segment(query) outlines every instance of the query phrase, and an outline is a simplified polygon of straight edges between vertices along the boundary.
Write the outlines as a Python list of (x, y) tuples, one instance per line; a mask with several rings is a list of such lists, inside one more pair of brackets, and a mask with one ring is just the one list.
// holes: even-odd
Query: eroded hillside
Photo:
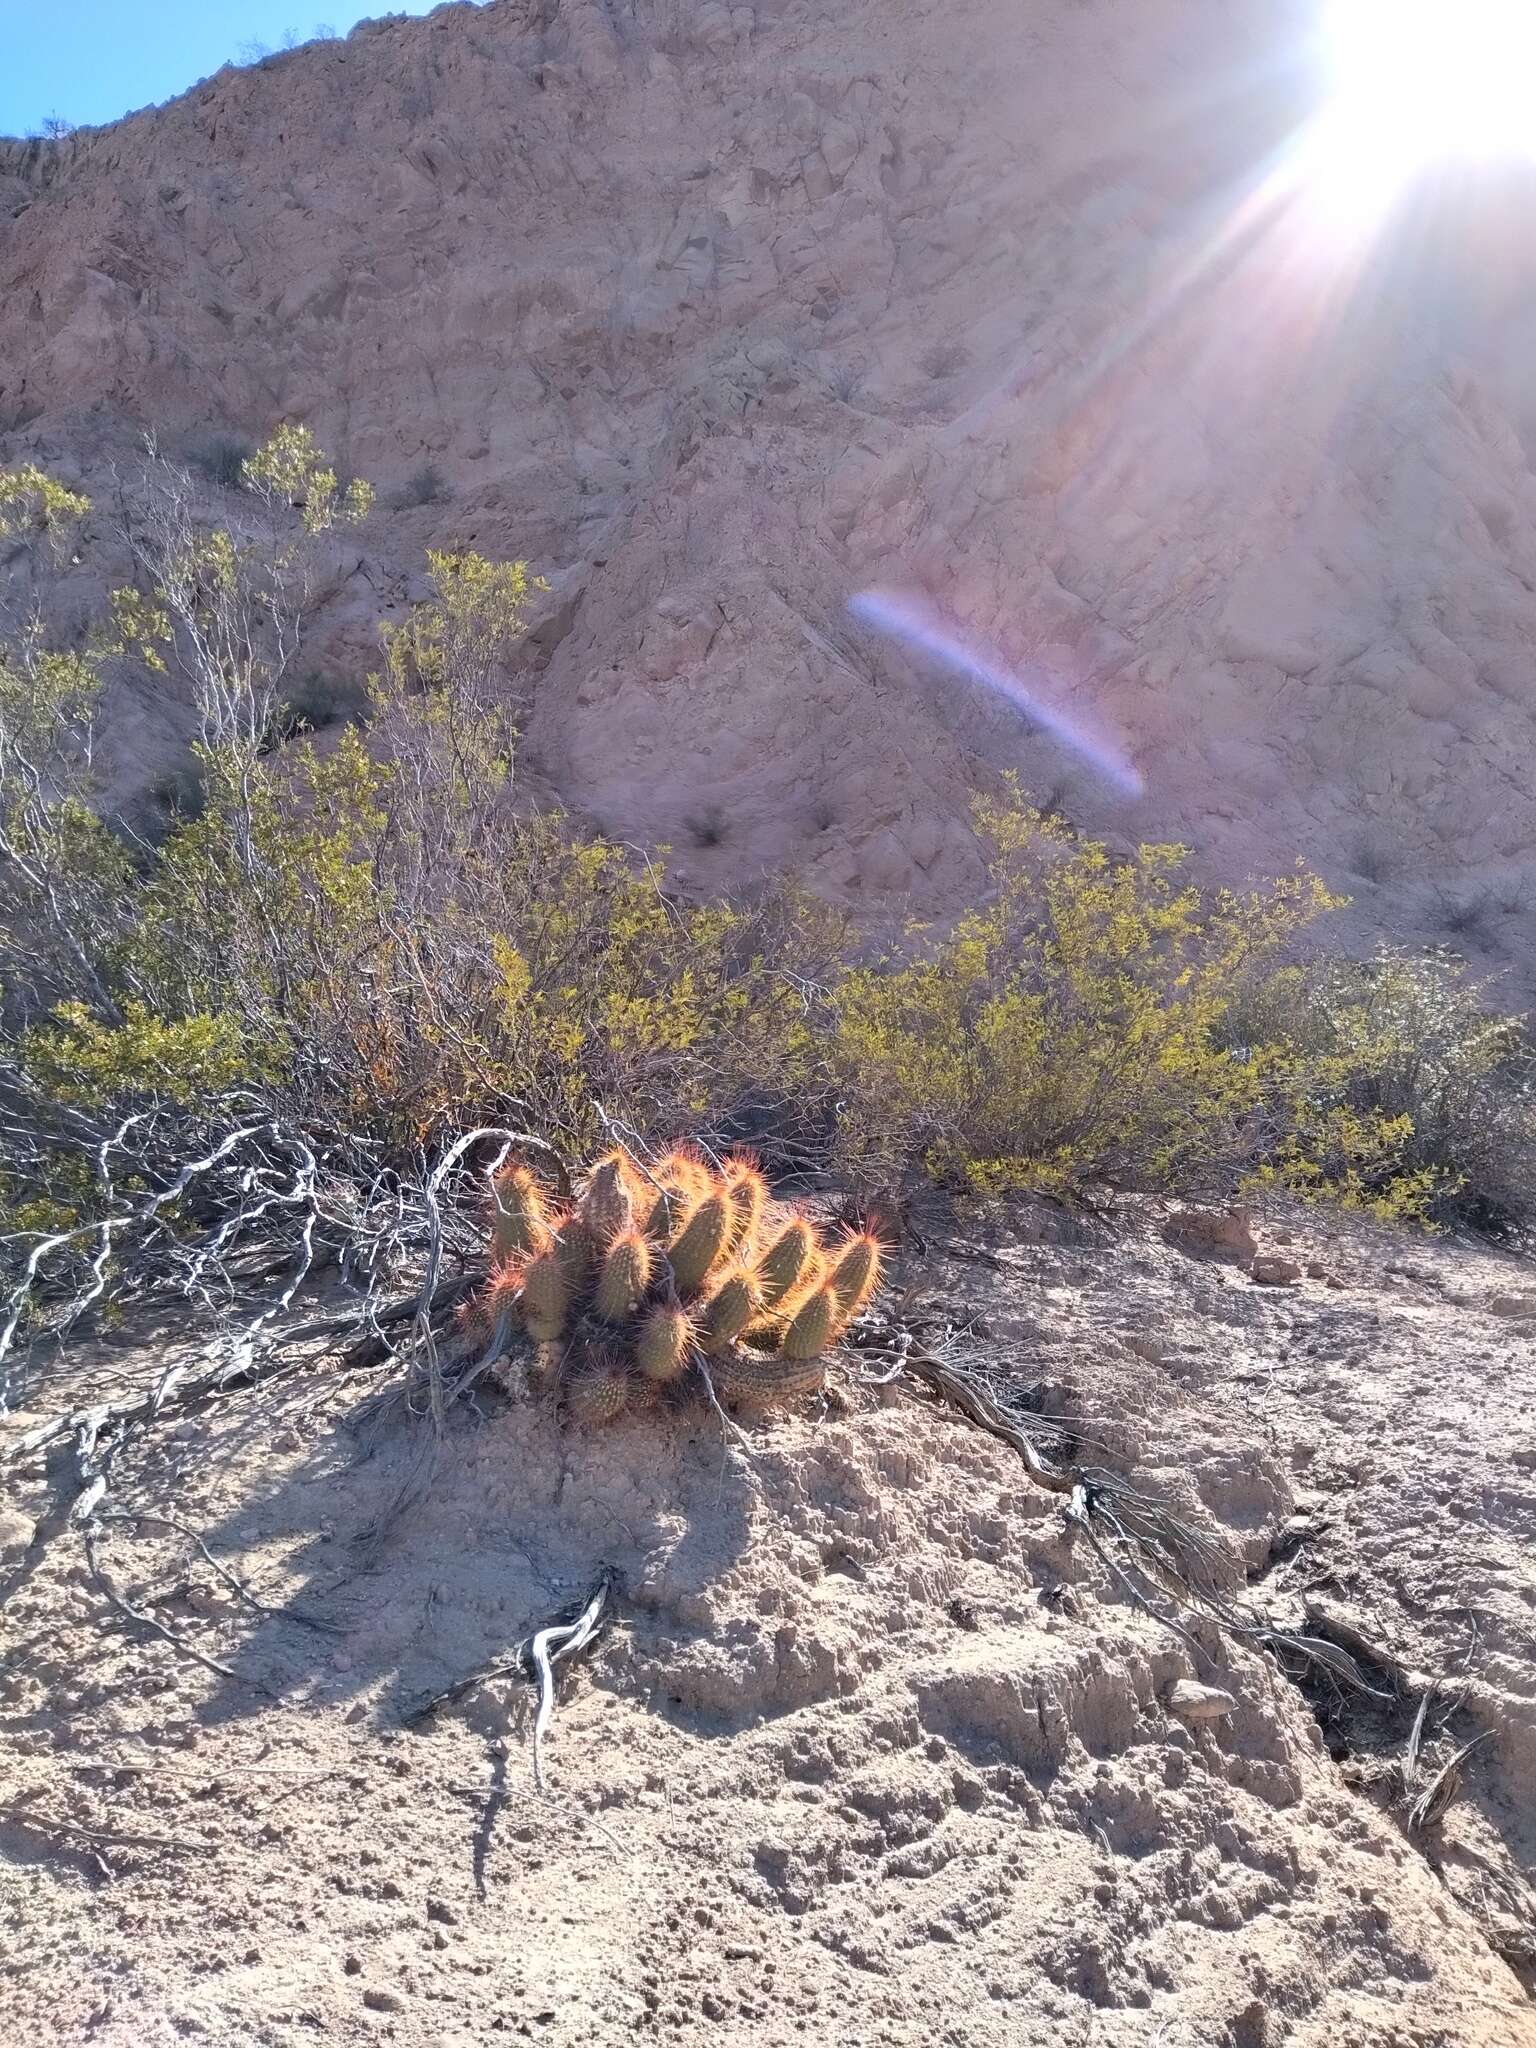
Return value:
[[(529, 558), (554, 585), (531, 659), (542, 671), (524, 765), (607, 830), (672, 846), (679, 880), (707, 888), (790, 863), (849, 900), (951, 908), (978, 884), (968, 794), (1008, 764), (1096, 830), (1186, 837), (1223, 877), (1308, 856), (1355, 897), (1355, 930), (1443, 937), (1517, 970), (1533, 936), (1524, 888), (1536, 839), (1529, 650), (1536, 621), (1536, 396), (1526, 367), (1536, 265), (1521, 191), (1474, 190), (1457, 219), (1415, 216), (1371, 251), (1320, 207), (1251, 196), (1311, 91), (1300, 7), (878, 0), (844, 6), (497, 0), (384, 24), (211, 79), (171, 105), (56, 144), (4, 144), (0, 164), (0, 459), (34, 456), (89, 482), (107, 538), (114, 483), (147, 426), (178, 452), (297, 418), (394, 501), (333, 564), (310, 660), (325, 675), (368, 664), (376, 623), (416, 594), (424, 544), (454, 540)], [(846, 599), (872, 583), (921, 589), (1020, 665), (1038, 664), (1131, 742), (1147, 794), (1127, 804), (1007, 711), (852, 624)], [(165, 765), (186, 731), (173, 687), (124, 678), (110, 719), (114, 801)], [(99, 544), (68, 602), (82, 618), (113, 572)]]

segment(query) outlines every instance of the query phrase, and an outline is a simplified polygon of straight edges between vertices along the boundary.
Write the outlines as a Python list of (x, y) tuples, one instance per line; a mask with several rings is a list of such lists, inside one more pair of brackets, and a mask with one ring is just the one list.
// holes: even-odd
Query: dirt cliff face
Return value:
[[(1527, 369), (1536, 269), (1521, 191), (1463, 190), (1452, 210), (1406, 204), (1390, 233), (1367, 244), (1314, 192), (1282, 205), (1260, 182), (1310, 92), (1300, 5), (969, 0), (732, 6), (660, 0), (501, 0), (383, 24), (206, 82), (175, 103), (58, 144), (0, 145), (0, 460), (32, 455), (83, 477), (99, 499), (98, 581), (110, 575), (110, 473), (149, 426), (172, 448), (303, 419), (342, 463), (400, 498), (425, 464), (442, 479), (434, 502), (382, 509), (359, 546), (337, 558), (311, 655), (322, 670), (367, 662), (377, 618), (410, 602), (427, 542), (526, 556), (552, 581), (526, 763), (604, 829), (672, 847), (679, 880), (706, 889), (789, 864), (847, 901), (950, 909), (978, 886), (970, 792), (1010, 765), (1092, 830), (1185, 838), (1225, 878), (1307, 856), (1357, 899), (1343, 932), (1438, 936), (1517, 964), (1536, 935), (1524, 888), (1536, 845), (1529, 648), (1536, 628), (1536, 385)], [(1129, 802), (973, 686), (908, 658), (848, 617), (848, 596), (874, 584), (924, 591), (971, 633), (1126, 737), (1146, 787)], [(111, 718), (116, 788), (150, 774), (184, 729), (175, 699), (147, 682), (122, 685)]]

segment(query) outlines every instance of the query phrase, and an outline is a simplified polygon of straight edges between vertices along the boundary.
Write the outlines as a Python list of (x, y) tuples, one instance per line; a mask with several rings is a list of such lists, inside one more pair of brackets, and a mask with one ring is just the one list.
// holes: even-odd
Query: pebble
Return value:
[(1225, 1718), (1237, 1710), (1238, 1702), (1233, 1695), (1219, 1688), (1182, 1678), (1171, 1685), (1165, 1698), (1169, 1711), (1188, 1721), (1204, 1721)]
[(1253, 1259), (1250, 1269), (1250, 1276), (1256, 1284), (1264, 1286), (1288, 1286), (1296, 1284), (1302, 1276), (1302, 1268), (1294, 1259), (1276, 1254), (1261, 1254)]

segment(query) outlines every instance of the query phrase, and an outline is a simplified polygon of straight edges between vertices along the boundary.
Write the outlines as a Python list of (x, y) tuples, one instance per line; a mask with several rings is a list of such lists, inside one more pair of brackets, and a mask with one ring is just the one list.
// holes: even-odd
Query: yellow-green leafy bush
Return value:
[[(612, 1135), (747, 1137), (858, 1180), (899, 1178), (917, 1168), (962, 1194), (1273, 1188), (1395, 1219), (1521, 1223), (1536, 1210), (1536, 1130), (1525, 1032), (1448, 958), (1387, 954), (1367, 964), (1306, 961), (1307, 927), (1337, 901), (1305, 870), (1241, 892), (1198, 887), (1178, 846), (1142, 846), (1123, 859), (1009, 793), (977, 813), (992, 854), (989, 890), (947, 931), (917, 931), (884, 962), (854, 965), (845, 921), (790, 884), (705, 907), (677, 903), (647, 860), (514, 801), (519, 646), (538, 579), (469, 551), (429, 557), (431, 597), (385, 636), (364, 729), (280, 746), (283, 680), (298, 654), (310, 546), (369, 510), (365, 488), (343, 488), (306, 432), (287, 428), (242, 465), (241, 524), (201, 526), (182, 475), (163, 463), (147, 472), (140, 584), (116, 596), (110, 630), (76, 651), (49, 646), (37, 611), (0, 639), (0, 1094), (21, 1144), (0, 1195), (17, 1231), (90, 1207), (85, 1134), (134, 1115), (169, 1148), (175, 1122), (270, 1115), (375, 1177), (412, 1169), (469, 1126), (506, 1121), (588, 1155)], [(180, 668), (199, 708), (199, 815), (174, 818), (159, 845), (126, 847), (91, 810), (91, 732), (102, 665), (125, 656)], [(0, 472), (0, 529), (45, 563), (90, 507), (31, 471)]]
[(855, 1157), (891, 1165), (915, 1153), (942, 1182), (983, 1194), (1022, 1188), (1062, 1191), (1102, 1185), (1177, 1188), (1228, 1179), (1243, 1161), (1275, 1070), (1277, 1047), (1233, 1047), (1223, 1030), (1235, 991), (1334, 901), (1316, 878), (1303, 872), (1247, 893), (1202, 890), (1188, 879), (1183, 848), (1144, 845), (1126, 860), (1016, 800), (979, 806), (979, 822), (992, 847), (990, 899), (911, 960), (851, 972), (838, 989), (839, 1054), (851, 1100), (844, 1138)]
[(119, 1023), (105, 1023), (79, 1001), (60, 1003), (47, 1023), (30, 1027), (21, 1040), (23, 1062), (34, 1079), (58, 1103), (98, 1110), (129, 1097), (156, 1098), (185, 1109), (263, 1076), (235, 1020), (226, 1015), (197, 1013), (175, 1019), (157, 1015), (130, 997)]
[(1370, 960), (1321, 962), (1284, 968), (1255, 993), (1254, 1019), (1279, 1051), (1267, 1155), (1252, 1173), (1253, 1183), (1335, 1203), (1389, 1221), (1459, 1220), (1502, 1231), (1520, 1227), (1536, 1210), (1536, 1065), (1523, 1019), (1489, 1007), (1490, 990), (1445, 951), (1418, 955), (1387, 948)]

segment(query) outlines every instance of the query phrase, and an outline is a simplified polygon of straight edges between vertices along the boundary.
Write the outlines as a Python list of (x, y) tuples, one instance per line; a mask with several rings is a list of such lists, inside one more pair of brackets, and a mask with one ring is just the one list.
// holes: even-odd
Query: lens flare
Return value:
[(1536, 156), (1536, 4), (1529, 0), (1343, 0), (1326, 0), (1322, 25), (1334, 99), (1325, 119), (1330, 153), (1338, 166), (1374, 184), (1399, 179), (1436, 160)]
[(913, 595), (894, 591), (868, 590), (851, 597), (848, 608), (854, 617), (912, 648), (920, 649), (1014, 704), (1029, 720), (1097, 770), (1124, 795), (1140, 796), (1144, 780), (1122, 748), (1108, 735), (1059, 702), (1060, 693), (1041, 670), (1028, 682), (995, 650), (965, 641), (932, 605)]

